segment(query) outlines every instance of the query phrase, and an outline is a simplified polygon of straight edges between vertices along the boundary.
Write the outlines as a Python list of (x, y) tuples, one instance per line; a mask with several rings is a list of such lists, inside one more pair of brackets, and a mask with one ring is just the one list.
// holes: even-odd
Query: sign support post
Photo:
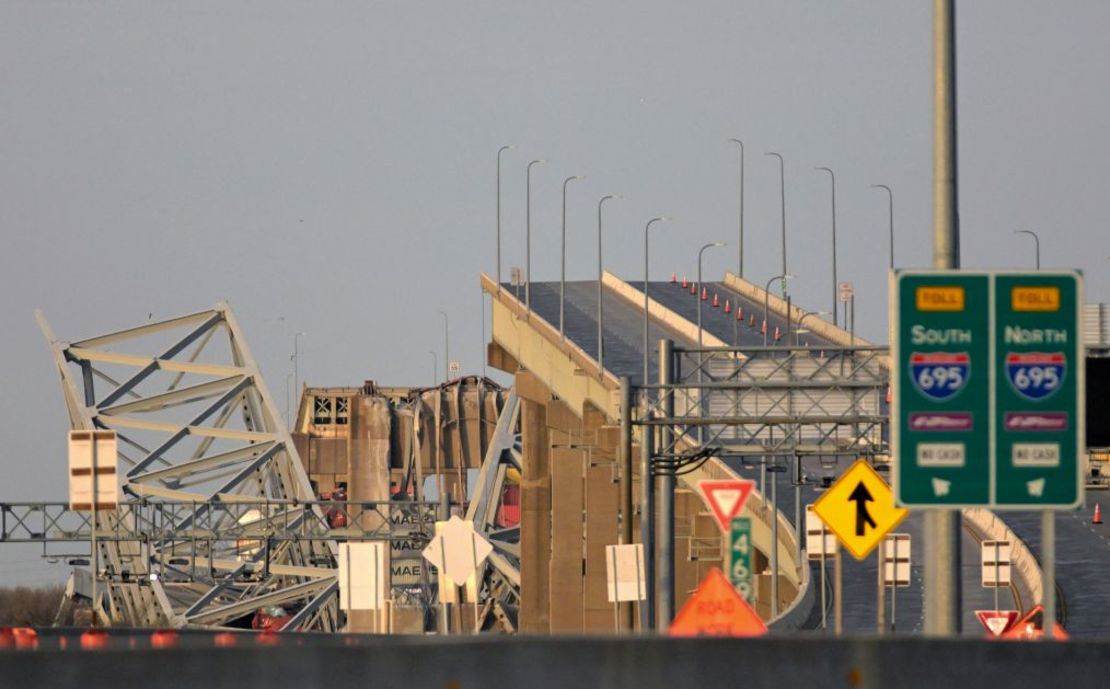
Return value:
[(877, 635), (882, 636), (885, 630), (885, 556), (886, 544), (884, 540), (876, 550), (877, 588)]
[(1042, 583), (1044, 591), (1044, 615), (1043, 620), (1044, 639), (1049, 640), (1053, 639), (1056, 622), (1055, 560), (1055, 512), (1049, 508), (1042, 512)]

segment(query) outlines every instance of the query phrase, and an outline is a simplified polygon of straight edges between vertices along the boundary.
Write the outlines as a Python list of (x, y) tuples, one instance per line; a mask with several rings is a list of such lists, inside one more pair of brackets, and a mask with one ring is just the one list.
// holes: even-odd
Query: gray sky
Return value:
[[(717, 275), (735, 264), (738, 155), (728, 136), (747, 142), (747, 274), (762, 283), (779, 265), (779, 187), (772, 149), (785, 155), (789, 257), (795, 301), (809, 308), (829, 308), (829, 184), (815, 164), (837, 170), (841, 278), (855, 281), (862, 334), (883, 341), (886, 325), (886, 198), (871, 182), (894, 187), (898, 265), (925, 266), (931, 262), (931, 3), (921, 0), (854, 2), (356, 2), (352, 0), (213, 2), (8, 0), (0, 5), (0, 318), (3, 325), (0, 410), (7, 426), (0, 501), (64, 498), (64, 409), (52, 363), (31, 314), (39, 306), (66, 340), (231, 301), (274, 392), (281, 395), (295, 331), (304, 331), (301, 376), (311, 384), (427, 384), (432, 376), (429, 350), (442, 347), (440, 308), (451, 313), (452, 354), (470, 371), (481, 371), (478, 272), (494, 270), (495, 152), (505, 142), (517, 146), (504, 157), (504, 270), (524, 263), (524, 166), (532, 156), (550, 159), (533, 178), (533, 273), (537, 279), (558, 279), (561, 180), (572, 173), (589, 177), (570, 187), (568, 266), (572, 278), (592, 277), (597, 198), (618, 191), (628, 198), (607, 208), (607, 266), (627, 279), (641, 276), (643, 222), (659, 213), (674, 215), (675, 222), (654, 232), (652, 269), (656, 278), (695, 272), (696, 248), (706, 241), (728, 240), (730, 248), (707, 253), (707, 272)], [(1110, 301), (1109, 132), (1110, 2), (974, 0), (958, 7), (960, 206), (965, 267), (1032, 266), (1032, 242), (1011, 232), (1026, 227), (1040, 232), (1044, 266), (1078, 268), (1087, 274), (1087, 301)], [(34, 581), (49, 571), (24, 550), (0, 550), (0, 583)]]

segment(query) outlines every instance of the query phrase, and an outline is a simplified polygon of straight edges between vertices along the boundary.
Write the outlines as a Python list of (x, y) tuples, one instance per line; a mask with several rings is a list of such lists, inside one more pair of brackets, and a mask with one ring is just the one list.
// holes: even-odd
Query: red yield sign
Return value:
[(755, 486), (753, 481), (736, 479), (738, 480), (703, 480), (698, 482), (697, 488), (703, 500), (710, 509), (720, 528), (723, 533), (728, 533), (732, 518), (739, 515), (745, 503)]
[(741, 597), (719, 569), (713, 568), (683, 606), (667, 631), (670, 636), (721, 636), (744, 637), (760, 636), (767, 633), (767, 627), (752, 607)]
[(979, 621), (994, 638), (1000, 637), (1011, 628), (1018, 618), (1019, 612), (1015, 610), (979, 610), (975, 612)]

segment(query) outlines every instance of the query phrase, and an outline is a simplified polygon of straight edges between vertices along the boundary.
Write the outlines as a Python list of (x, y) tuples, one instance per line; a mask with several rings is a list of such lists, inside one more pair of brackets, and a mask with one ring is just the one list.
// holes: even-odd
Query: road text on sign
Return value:
[(882, 478), (866, 460), (860, 459), (839, 478), (814, 504), (814, 511), (838, 537), (843, 545), (857, 559), (863, 559), (879, 544), (885, 535), (902, 521), (908, 513), (906, 509), (895, 505), (893, 493)]
[(1084, 355), (1079, 328), (1083, 281), (1077, 273), (1041, 271), (1033, 273), (950, 271), (899, 271), (893, 278), (892, 320), (895, 334), (892, 345), (892, 478), (899, 505), (928, 507), (1067, 508), (1082, 503), (1083, 477), (1079, 465), (1084, 430)]
[(767, 627), (755, 611), (737, 592), (719, 569), (713, 567), (677, 614), (668, 631), (669, 636), (722, 636), (745, 637), (760, 636), (767, 633)]

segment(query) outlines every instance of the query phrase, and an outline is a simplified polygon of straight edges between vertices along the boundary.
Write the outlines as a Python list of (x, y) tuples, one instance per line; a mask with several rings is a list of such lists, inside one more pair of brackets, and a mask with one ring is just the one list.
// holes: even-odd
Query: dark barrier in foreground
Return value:
[(587, 689), (591, 687), (625, 687), (638, 689), (702, 687), (865, 688), (938, 687), (950, 689), (996, 686), (1008, 689), (1101, 686), (1110, 666), (1110, 642), (1001, 642), (981, 641), (778, 638), (749, 639), (581, 638), (523, 638), (479, 639), (383, 638), (347, 647), (341, 636), (326, 643), (257, 647), (79, 651), (0, 651), (0, 686), (98, 689), (196, 687), (208, 689), (306, 689), (339, 687), (476, 689), (520, 686), (529, 689)]

